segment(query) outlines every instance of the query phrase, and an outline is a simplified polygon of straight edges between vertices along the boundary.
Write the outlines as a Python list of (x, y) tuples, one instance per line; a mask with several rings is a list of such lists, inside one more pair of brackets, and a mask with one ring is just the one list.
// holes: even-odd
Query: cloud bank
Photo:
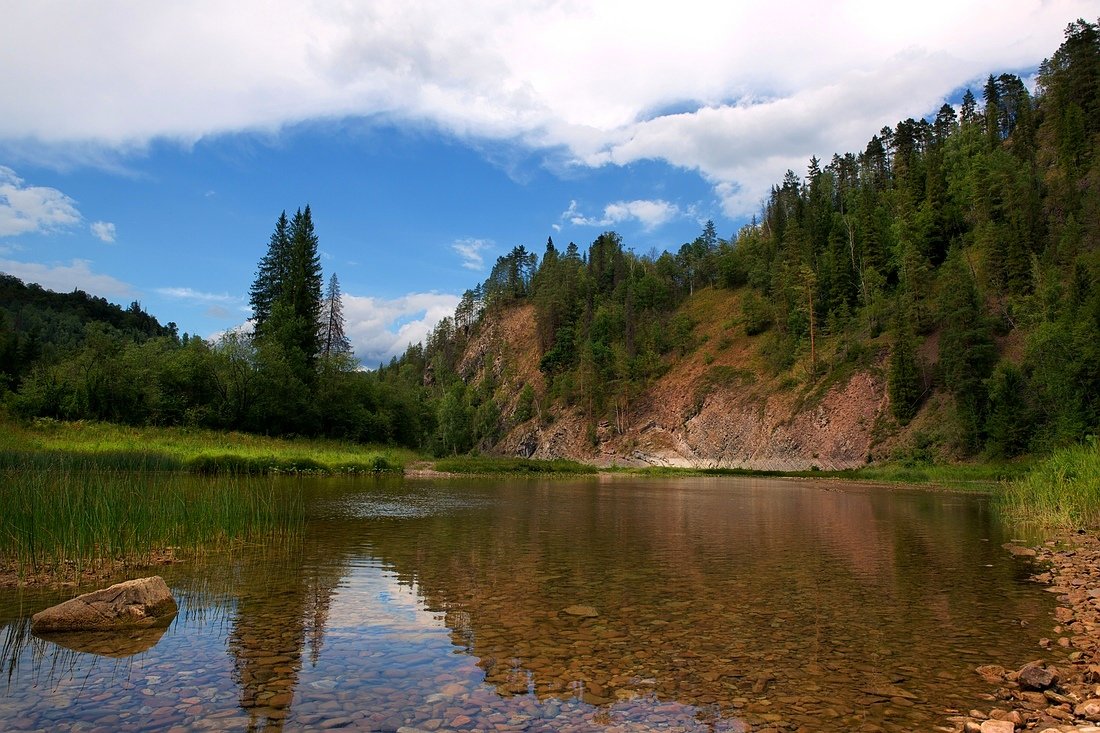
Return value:
[(388, 362), (391, 357), (402, 354), (408, 345), (422, 341), (430, 329), (445, 317), (452, 316), (460, 298), (451, 294), (430, 292), (426, 293), (411, 293), (398, 298), (388, 299), (344, 294), (342, 299), (346, 324), (346, 333), (360, 362), (371, 369), (381, 362)]
[(68, 264), (55, 263), (51, 264), (22, 262), (8, 259), (0, 259), (0, 272), (4, 272), (19, 278), (26, 283), (37, 283), (46, 289), (58, 292), (70, 292), (76, 288), (98, 296), (109, 298), (128, 298), (135, 296), (135, 289), (130, 285), (111, 276), (93, 271), (91, 261), (83, 259), (74, 259)]
[(1058, 45), (1067, 22), (1096, 14), (1093, 0), (1016, 0), (992, 4), (975, 0), (929, 0), (918, 9), (866, 0), (714, 3), (710, 0), (684, 0), (671, 6), (616, 1), (599, 3), (547, 0), (534, 4), (484, 0), (456, 3), (410, 3), (400, 0), (351, 3), (196, 0), (186, 5), (107, 0), (92, 4), (16, 3), (7, 8), (0, 32), (0, 98), (21, 100), (0, 116), (0, 149), (32, 149), (72, 157), (82, 145), (93, 158), (107, 149), (133, 151), (160, 137), (184, 141), (240, 130), (272, 131), (304, 120), (352, 117), (429, 125), (466, 139), (516, 143), (579, 166), (623, 165), (638, 160), (661, 160), (704, 176), (731, 215), (747, 213), (787, 167), (802, 171), (809, 156), (862, 148), (870, 131), (903, 118), (933, 112), (951, 91), (994, 72), (1032, 68)]

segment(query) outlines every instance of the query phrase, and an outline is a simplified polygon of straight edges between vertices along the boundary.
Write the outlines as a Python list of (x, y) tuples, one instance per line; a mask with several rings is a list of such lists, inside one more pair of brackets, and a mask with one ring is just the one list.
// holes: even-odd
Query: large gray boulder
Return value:
[(87, 631), (106, 631), (145, 627), (168, 626), (179, 609), (165, 581), (159, 575), (119, 583), (103, 589), (84, 594), (35, 614), (32, 618), (32, 632), (38, 634), (58, 632)]

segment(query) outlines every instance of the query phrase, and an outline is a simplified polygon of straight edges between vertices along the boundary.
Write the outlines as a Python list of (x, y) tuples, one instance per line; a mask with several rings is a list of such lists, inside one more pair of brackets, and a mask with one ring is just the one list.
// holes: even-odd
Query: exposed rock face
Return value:
[(59, 632), (86, 631), (106, 631), (140, 627), (167, 626), (178, 610), (177, 605), (165, 581), (159, 575), (119, 583), (104, 589), (87, 593), (35, 614), (32, 619), (32, 632), (37, 634)]
[[(539, 400), (535, 416), (515, 426), (493, 447), (490, 452), (542, 459), (569, 458), (599, 465), (616, 465), (745, 468), (775, 470), (845, 469), (865, 465), (876, 444), (876, 428), (890, 408), (885, 381), (881, 375), (885, 355), (878, 357), (875, 366), (863, 368), (827, 387), (804, 384), (793, 390), (759, 368), (755, 342), (739, 339), (717, 356), (705, 348), (673, 361), (668, 372), (614, 408), (614, 416), (595, 424), (581, 407)], [(467, 346), (456, 370), (471, 385), (485, 378), (500, 386), (496, 397), (505, 416), (513, 414), (524, 385), (530, 385), (538, 396), (546, 394), (547, 384), (539, 368), (540, 351), (534, 305), (511, 307), (487, 320)], [(717, 322), (699, 325), (699, 334), (715, 344), (725, 333)]]

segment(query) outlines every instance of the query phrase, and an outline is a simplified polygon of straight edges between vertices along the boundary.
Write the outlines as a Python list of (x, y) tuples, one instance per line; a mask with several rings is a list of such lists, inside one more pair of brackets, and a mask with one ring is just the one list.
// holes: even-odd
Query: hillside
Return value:
[[(704, 467), (741, 467), (772, 470), (840, 469), (863, 465), (876, 450), (876, 431), (890, 422), (881, 358), (811, 392), (785, 378), (769, 377), (760, 354), (760, 341), (723, 327), (736, 319), (739, 295), (708, 288), (689, 299), (682, 308), (697, 324), (693, 333), (701, 345), (688, 355), (675, 360), (667, 372), (593, 428), (580, 407), (548, 407), (544, 413), (515, 424), (488, 450), (497, 453), (539, 458), (572, 458), (603, 465), (648, 465)], [(541, 355), (532, 339), (523, 336), (534, 332), (535, 308), (521, 303), (489, 318), (463, 351), (460, 372), (473, 382), (488, 380), (499, 384), (496, 394), (505, 415), (515, 415), (523, 385), (533, 385), (537, 400), (546, 401), (546, 382), (537, 366)]]
[(639, 257), (615, 232), (604, 232), (585, 251), (572, 242), (562, 251), (550, 240), (541, 258), (521, 245), (498, 259), (487, 281), (468, 291), (455, 314), (387, 370), (382, 379), (419, 375), (438, 405), (432, 448), (441, 454), (468, 450), (613, 463), (794, 469), (850, 467), (887, 458), (907, 460), (1005, 458), (1073, 443), (1100, 428), (1100, 39), (1097, 25), (1079, 20), (1066, 29), (1066, 42), (1042, 65), (1034, 95), (1015, 74), (990, 75), (979, 99), (967, 90), (958, 109), (945, 103), (932, 118), (903, 120), (872, 135), (864, 150), (808, 161), (805, 177), (790, 171), (773, 187), (758, 217), (726, 240), (709, 221), (695, 240), (669, 251)]

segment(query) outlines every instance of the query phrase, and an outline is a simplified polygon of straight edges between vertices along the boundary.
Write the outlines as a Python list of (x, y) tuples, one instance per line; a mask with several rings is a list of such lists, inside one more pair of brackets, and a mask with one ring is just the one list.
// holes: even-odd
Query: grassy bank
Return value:
[(1089, 443), (1060, 450), (1036, 464), (1026, 476), (1008, 483), (999, 497), (999, 504), (1006, 515), (1017, 521), (1056, 528), (1100, 527), (1100, 443), (1093, 438)]
[(125, 471), (186, 471), (199, 474), (259, 475), (271, 473), (371, 473), (381, 471), (400, 471), (415, 454), (405, 449), (375, 446), (360, 446), (328, 440), (282, 439), (238, 433), (179, 428), (137, 428), (105, 423), (67, 422), (37, 420), (29, 423), (5, 421), (0, 425), (0, 468), (66, 462), (72, 467), (93, 465), (101, 469)]
[(0, 474), (0, 504), (5, 508), (0, 520), (0, 555), (18, 575), (47, 573), (59, 576), (112, 563), (143, 564), (171, 548), (188, 553), (221, 547), (240, 541), (256, 541), (293, 535), (304, 522), (304, 504), (299, 491), (261, 477), (210, 477), (186, 475), (178, 472), (141, 472), (109, 470), (75, 464), (69, 459), (50, 463), (39, 460), (28, 466), (5, 468)]

